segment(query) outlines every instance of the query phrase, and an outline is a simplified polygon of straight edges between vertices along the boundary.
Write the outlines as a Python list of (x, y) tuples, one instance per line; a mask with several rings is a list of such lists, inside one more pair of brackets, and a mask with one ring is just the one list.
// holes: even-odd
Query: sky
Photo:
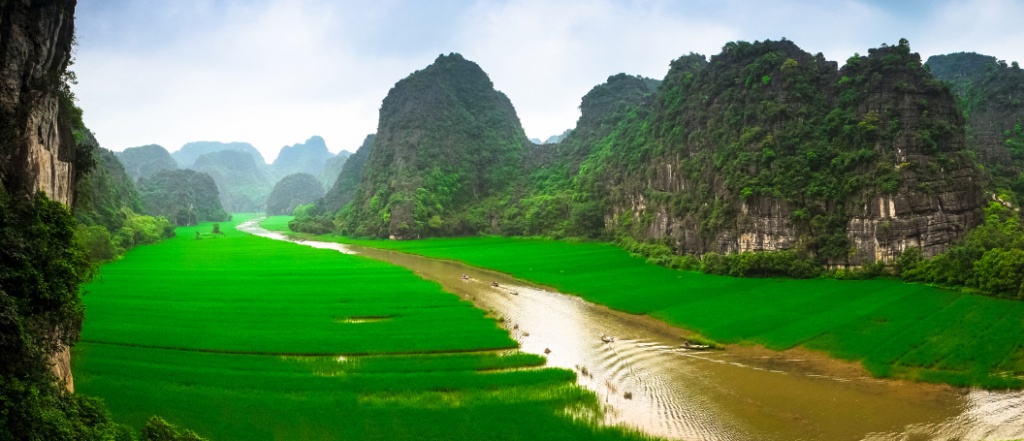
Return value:
[(169, 0), (79, 0), (76, 12), (75, 91), (87, 125), (105, 148), (117, 151), (138, 145), (159, 144), (173, 152), (189, 141), (250, 142), (271, 162), (283, 146), (300, 143), (314, 135), (322, 135), (331, 151), (356, 150), (366, 135), (375, 132), (380, 104), (395, 82), (429, 65), (438, 55), (456, 52), (480, 65), (495, 85), (511, 99), (528, 137), (544, 140), (575, 126), (582, 96), (617, 72), (663, 79), (672, 60), (692, 52), (713, 56), (728, 42), (787, 38), (809, 53), (820, 53), (841, 64), (853, 54), (906, 38), (923, 59), (936, 54), (971, 51), (1024, 63), (1024, 0), (762, 0)]

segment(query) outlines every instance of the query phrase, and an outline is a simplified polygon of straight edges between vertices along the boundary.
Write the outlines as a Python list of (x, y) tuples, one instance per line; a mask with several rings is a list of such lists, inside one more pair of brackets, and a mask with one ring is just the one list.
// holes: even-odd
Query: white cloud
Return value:
[(575, 125), (581, 96), (619, 71), (662, 79), (671, 60), (690, 51), (713, 55), (728, 41), (788, 38), (806, 50), (841, 62), (854, 53), (906, 37), (923, 56), (967, 49), (1021, 62), (1024, 30), (1014, 22), (1024, 15), (1024, 4), (1007, 0), (906, 4), (872, 0), (828, 2), (771, 0), (767, 1), (570, 0), (556, 1), (529, 0), (419, 1), (239, 0), (79, 0), (78, 94), (89, 125), (105, 146), (116, 149), (157, 142), (172, 150), (194, 140), (249, 141), (271, 160), (280, 147), (302, 141), (315, 133), (324, 137), (332, 150), (353, 149), (376, 128), (380, 102), (396, 81), (429, 64), (440, 53), (459, 52), (482, 67), (513, 102), (529, 136), (543, 138)]
[(454, 40), (464, 43), (459, 49), (466, 57), (477, 62), (488, 72), (496, 86), (511, 98), (529, 136), (543, 139), (573, 127), (578, 117), (578, 106), (583, 95), (612, 75), (622, 72), (662, 79), (671, 60), (692, 51), (709, 52), (714, 51), (736, 34), (726, 26), (702, 23), (666, 13), (661, 3), (633, 3), (612, 1), (552, 2), (537, 0), (516, 0), (497, 5), (482, 3), (467, 13)]

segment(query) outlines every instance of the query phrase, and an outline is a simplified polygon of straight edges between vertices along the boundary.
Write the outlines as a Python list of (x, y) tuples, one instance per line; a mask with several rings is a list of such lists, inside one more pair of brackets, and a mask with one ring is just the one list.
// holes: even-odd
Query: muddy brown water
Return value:
[[(996, 392), (872, 378), (858, 365), (834, 360), (809, 350), (772, 351), (757, 347), (729, 346), (724, 351), (683, 349), (686, 332), (651, 318), (623, 313), (497, 273), (457, 263), (388, 251), (323, 242), (300, 241), (306, 245), (352, 253), (406, 267), (497, 316), (526, 352), (546, 354), (548, 365), (576, 370), (579, 384), (595, 392), (604, 404), (607, 423), (632, 427), (660, 437), (690, 440), (1003, 440), (1024, 438), (1024, 391)], [(249, 223), (238, 227), (245, 232), (281, 240), (292, 240)]]

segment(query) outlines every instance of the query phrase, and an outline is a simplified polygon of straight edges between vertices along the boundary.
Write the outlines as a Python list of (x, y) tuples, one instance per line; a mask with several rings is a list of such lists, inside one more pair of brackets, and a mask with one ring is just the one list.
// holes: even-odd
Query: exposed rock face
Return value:
[(11, 188), (20, 188), (32, 193), (43, 190), (50, 198), (70, 206), (73, 199), (73, 184), (74, 142), (69, 125), (59, 117), (59, 78), (69, 63), (74, 30), (73, 23), (74, 0), (54, 1), (16, 0), (5, 2), (0, 13), (0, 110), (3, 120), (0, 134), (6, 141), (0, 155), (0, 178)]
[(595, 178), (599, 191), (609, 195), (605, 223), (610, 228), (626, 226), (640, 239), (670, 240), (678, 251), (688, 253), (763, 251), (798, 248), (809, 249), (832, 265), (844, 266), (891, 260), (908, 247), (921, 247), (927, 257), (943, 251), (981, 221), (982, 175), (967, 155), (962, 118), (949, 91), (928, 75), (905, 44), (871, 50), (867, 57), (854, 58), (841, 70), (818, 55), (807, 54), (788, 41), (730, 44), (706, 66), (685, 57), (675, 62), (654, 103), (635, 119), (651, 128), (611, 139), (607, 171)]
[[(74, 195), (74, 165), (75, 145), (69, 124), (61, 118), (59, 108), (60, 77), (70, 62), (74, 27), (73, 22), (76, 0), (10, 0), (0, 3), (0, 180), (8, 191), (31, 193), (43, 191), (52, 199), (70, 206)], [(69, 348), (64, 347), (52, 357), (55, 374), (73, 391)]]
[[(900, 187), (892, 195), (861, 193), (856, 200), (847, 201), (847, 210), (853, 215), (847, 225), (847, 234), (856, 250), (849, 261), (854, 264), (876, 261), (890, 261), (908, 247), (920, 247), (927, 257), (942, 252), (982, 221), (980, 209), (985, 203), (982, 190), (983, 177), (973, 162), (965, 154), (968, 149), (963, 128), (965, 121), (957, 108), (954, 96), (945, 88), (936, 86), (933, 79), (923, 76), (920, 70), (892, 70), (885, 72), (880, 82), (872, 83), (867, 96), (856, 108), (860, 115), (877, 114), (880, 121), (899, 121), (898, 133), (889, 140), (877, 140), (876, 147), (896, 154), (891, 166), (900, 170)], [(858, 66), (845, 66), (842, 73), (849, 75), (866, 75), (871, 67), (864, 65), (889, 56), (901, 48), (892, 47), (872, 50), (867, 61)], [(921, 61), (913, 53), (915, 64)]]

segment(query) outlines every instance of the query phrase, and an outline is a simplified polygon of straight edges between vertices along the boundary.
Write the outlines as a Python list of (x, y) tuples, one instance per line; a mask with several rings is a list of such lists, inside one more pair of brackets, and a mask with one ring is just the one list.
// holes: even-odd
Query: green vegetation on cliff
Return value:
[(740, 251), (793, 250), (802, 259), (816, 264), (856, 266), (891, 260), (907, 247), (920, 247), (928, 257), (941, 252), (981, 221), (983, 176), (966, 149), (963, 118), (950, 87), (932, 77), (905, 40), (850, 57), (843, 67), (785, 41), (731, 42), (709, 60), (693, 53), (673, 61), (664, 82), (618, 74), (583, 97), (578, 125), (559, 145), (528, 145), (512, 108), (476, 65), (453, 54), (397, 83), (383, 103), (377, 134), (365, 164), (351, 162), (356, 173), (338, 181), (312, 215), (335, 223), (337, 232), (356, 236), (408, 238), (482, 233), (560, 237), (623, 238), (666, 245), (677, 254), (733, 253)]
[(84, 313), (79, 294), (79, 284), (91, 276), (91, 267), (86, 253), (74, 240), (75, 220), (66, 207), (39, 194), (32, 198), (10, 193), (0, 186), (0, 308), (3, 312), (0, 316), (0, 439), (79, 440), (132, 440), (130, 430), (113, 423), (103, 407), (96, 399), (69, 392), (51, 371), (51, 355), (77, 342)]
[(334, 183), (327, 192), (323, 202), (317, 204), (320, 211), (333, 215), (353, 200), (359, 187), (367, 161), (373, 148), (375, 138), (375, 134), (369, 134), (364, 140), (360, 147), (343, 164), (339, 175), (335, 177)]
[(165, 216), (144, 216), (139, 195), (131, 179), (113, 153), (100, 147), (90, 132), (83, 127), (78, 129), (82, 133), (80, 145), (95, 158), (96, 167), (84, 172), (76, 187), (75, 200), (72, 211), (79, 224), (76, 228), (76, 240), (84, 247), (93, 263), (111, 260), (120, 256), (127, 250), (137, 245), (150, 244), (173, 235), (173, 227)]
[(980, 163), (990, 173), (995, 189), (1010, 190), (1017, 195), (1014, 202), (1019, 204), (1021, 200), (1019, 195), (1024, 194), (1024, 178), (1020, 177), (1024, 169), (1024, 97), (1024, 72), (1015, 61), (1009, 67), (1006, 62), (993, 57), (972, 53), (956, 53), (933, 56), (928, 59), (927, 65), (936, 77), (950, 83), (959, 98), (960, 107), (967, 119), (969, 139), (968, 144)]
[(511, 103), (505, 95), (495, 90), (490, 80), (480, 67), (457, 54), (439, 56), (432, 65), (399, 81), (383, 101), (377, 133), (350, 210), (342, 213), (344, 228), (358, 235), (382, 237), (418, 237), (442, 234), (463, 234), (476, 232), (479, 222), (469, 217), (466, 208), (489, 197), (511, 193), (523, 170), (523, 156), (528, 142)]

